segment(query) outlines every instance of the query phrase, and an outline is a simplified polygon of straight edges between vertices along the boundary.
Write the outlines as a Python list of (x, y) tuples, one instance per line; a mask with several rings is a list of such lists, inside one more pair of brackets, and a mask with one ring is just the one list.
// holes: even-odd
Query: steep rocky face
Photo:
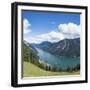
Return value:
[(66, 39), (61, 41), (60, 41), (56, 43), (55, 43), (48, 49), (50, 53), (51, 52), (53, 54), (60, 56), (74, 57), (79, 57), (80, 55), (80, 39)]

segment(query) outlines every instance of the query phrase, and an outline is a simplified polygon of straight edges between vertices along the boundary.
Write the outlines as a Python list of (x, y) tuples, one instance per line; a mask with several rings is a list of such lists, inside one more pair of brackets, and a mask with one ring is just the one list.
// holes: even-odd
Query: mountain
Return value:
[(33, 62), (33, 60), (38, 60), (39, 58), (37, 54), (37, 50), (29, 43), (27, 41), (23, 41), (23, 47), (24, 55), (23, 53), (24, 57), (24, 61), (26, 61), (30, 62), (28, 61)]
[(78, 38), (76, 39), (65, 39), (56, 43), (54, 43), (49, 49), (48, 47), (48, 51), (52, 53), (53, 54), (60, 56), (73, 57), (79, 57), (80, 55), (80, 39)]
[(24, 40), (24, 44), (30, 49), (35, 52), (37, 52), (37, 51), (31, 44)]
[(55, 43), (51, 43), (46, 41), (41, 43), (41, 44), (36, 45), (36, 47), (40, 48), (55, 55), (59, 56), (72, 57), (79, 57), (80, 55), (80, 38), (75, 38), (77, 39), (65, 39)]
[(51, 42), (45, 41), (39, 44), (30, 44), (34, 47), (41, 48), (44, 50), (46, 50), (53, 44)]

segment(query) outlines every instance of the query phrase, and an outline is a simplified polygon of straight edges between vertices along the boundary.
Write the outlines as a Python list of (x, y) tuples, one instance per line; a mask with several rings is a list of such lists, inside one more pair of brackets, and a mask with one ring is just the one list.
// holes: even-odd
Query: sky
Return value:
[(49, 12), (33, 11), (22, 11), (22, 15), (23, 27), (23, 36), (24, 40), (28, 41), (30, 43), (40, 43), (44, 41), (55, 42), (68, 38), (66, 39), (72, 39), (81, 37), (80, 36), (81, 27), (80, 22), (80, 14), (72, 13), (56, 12)]

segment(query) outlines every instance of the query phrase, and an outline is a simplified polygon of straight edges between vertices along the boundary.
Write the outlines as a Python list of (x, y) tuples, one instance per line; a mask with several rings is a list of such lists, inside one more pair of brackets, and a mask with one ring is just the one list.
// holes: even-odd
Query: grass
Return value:
[(74, 72), (57, 72), (47, 71), (38, 67), (35, 65), (29, 62), (25, 62), (24, 60), (23, 67), (23, 77), (31, 77), (44, 76), (53, 76), (66, 75), (80, 75), (80, 71)]

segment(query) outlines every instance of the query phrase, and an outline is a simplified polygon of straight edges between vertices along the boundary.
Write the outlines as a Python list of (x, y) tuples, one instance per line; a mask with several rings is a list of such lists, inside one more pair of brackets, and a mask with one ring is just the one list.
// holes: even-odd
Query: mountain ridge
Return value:
[(74, 39), (66, 39), (53, 43), (46, 41), (43, 42), (39, 44), (33, 44), (32, 46), (42, 49), (55, 55), (60, 56), (73, 57), (79, 57), (80, 55), (80, 38), (76, 38)]

